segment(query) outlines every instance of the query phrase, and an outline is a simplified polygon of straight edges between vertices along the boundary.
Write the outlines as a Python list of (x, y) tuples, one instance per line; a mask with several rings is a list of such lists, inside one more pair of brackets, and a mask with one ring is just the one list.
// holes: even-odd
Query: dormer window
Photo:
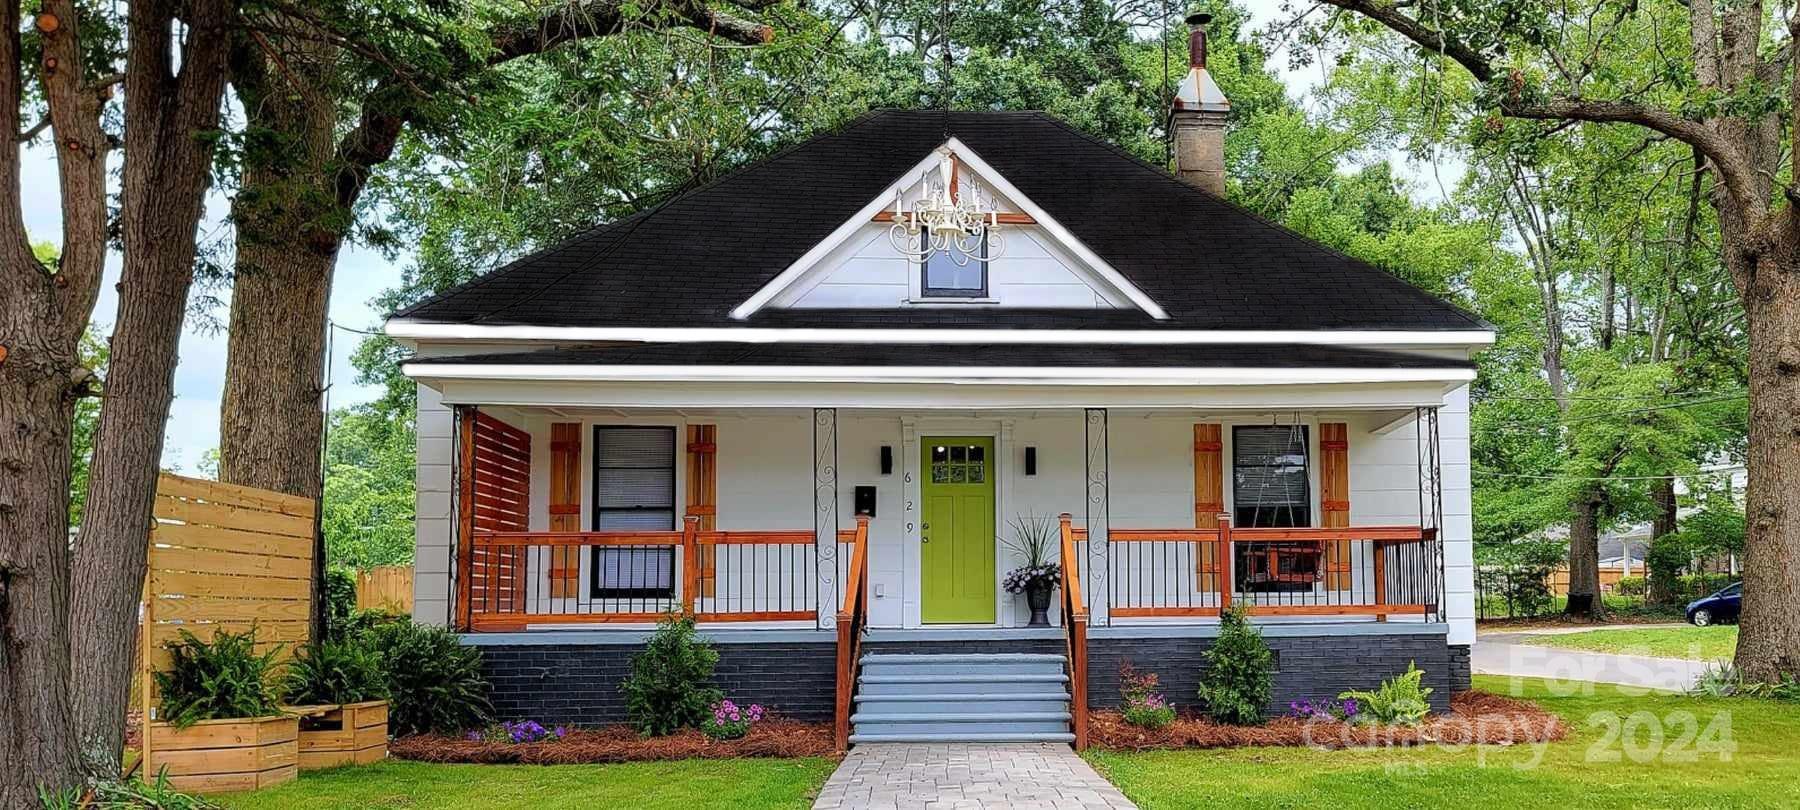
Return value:
[[(963, 255), (953, 255), (949, 250), (930, 251), (920, 263), (922, 275), (921, 291), (922, 297), (955, 298), (981, 298), (987, 296), (987, 262), (974, 257)], [(924, 232), (920, 234), (923, 250), (930, 250), (930, 232)], [(981, 254), (986, 254), (986, 237), (984, 232)]]

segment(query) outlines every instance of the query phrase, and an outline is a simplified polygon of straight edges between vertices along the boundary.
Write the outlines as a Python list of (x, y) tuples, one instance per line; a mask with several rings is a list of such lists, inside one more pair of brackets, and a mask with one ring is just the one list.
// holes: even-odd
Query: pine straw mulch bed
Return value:
[(1450, 714), (1431, 716), (1419, 726), (1376, 726), (1283, 717), (1258, 726), (1242, 727), (1217, 724), (1200, 717), (1183, 716), (1159, 731), (1129, 725), (1117, 711), (1094, 712), (1090, 717), (1090, 746), (1122, 750), (1272, 746), (1328, 748), (1406, 746), (1433, 744), (1487, 744), (1506, 745), (1555, 741), (1565, 738), (1569, 730), (1560, 718), (1529, 702), (1469, 689), (1452, 697)]
[(749, 757), (795, 758), (832, 755), (836, 746), (831, 725), (771, 718), (755, 724), (745, 738), (723, 742), (710, 740), (697, 730), (687, 729), (669, 736), (645, 738), (626, 725), (573, 730), (563, 740), (516, 744), (503, 742), (474, 741), (446, 735), (419, 735), (396, 739), (389, 746), (390, 754), (396, 758), (438, 763), (519, 764), (590, 764), (699, 758), (714, 759)]

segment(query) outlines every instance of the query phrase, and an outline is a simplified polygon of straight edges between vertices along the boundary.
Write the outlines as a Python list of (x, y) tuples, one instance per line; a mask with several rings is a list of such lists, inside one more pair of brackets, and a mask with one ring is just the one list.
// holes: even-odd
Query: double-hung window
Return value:
[[(988, 283), (987, 262), (968, 256), (953, 257), (950, 251), (940, 250), (929, 253), (921, 262), (921, 293), (923, 297), (950, 298), (986, 298)], [(930, 248), (931, 234), (927, 231), (920, 234), (924, 250)], [(982, 237), (981, 253), (986, 254), (986, 234), (984, 230)]]
[(1308, 427), (1303, 425), (1282, 426), (1237, 426), (1233, 428), (1233, 482), (1234, 526), (1247, 528), (1290, 528), (1311, 526), (1310, 493), (1308, 466)]
[[(1294, 528), (1311, 526), (1307, 427), (1302, 425), (1282, 426), (1234, 426), (1232, 444), (1234, 526), (1246, 528)], [(1234, 565), (1237, 588), (1249, 592), (1311, 591), (1320, 573), (1320, 551), (1316, 545), (1277, 542), (1251, 543), (1237, 546)]]
[[(675, 493), (675, 428), (667, 427), (598, 426), (594, 428), (593, 457), (593, 526), (596, 531), (670, 531), (676, 528)], [(591, 585), (594, 598), (623, 597), (672, 598), (674, 594), (675, 552), (673, 546), (609, 546), (593, 548)]]

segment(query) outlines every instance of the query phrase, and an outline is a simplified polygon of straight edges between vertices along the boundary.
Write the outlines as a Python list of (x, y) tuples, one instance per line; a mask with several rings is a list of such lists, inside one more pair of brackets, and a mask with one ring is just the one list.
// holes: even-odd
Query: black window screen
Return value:
[[(671, 427), (632, 427), (596, 426), (593, 447), (593, 525), (595, 531), (670, 531), (676, 528), (675, 493), (675, 429)], [(592, 583), (594, 597), (673, 597), (676, 553), (670, 546), (620, 546), (593, 548)]]
[(1307, 453), (1309, 445), (1307, 427), (1302, 425), (1283, 426), (1239, 426), (1233, 428), (1233, 470), (1234, 522), (1236, 526), (1280, 528), (1307, 527), (1311, 524)]

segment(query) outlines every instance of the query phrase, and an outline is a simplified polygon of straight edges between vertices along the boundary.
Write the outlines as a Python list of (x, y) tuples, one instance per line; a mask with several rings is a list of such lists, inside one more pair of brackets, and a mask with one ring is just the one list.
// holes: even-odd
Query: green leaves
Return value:
[(265, 717), (279, 712), (269, 690), (269, 682), (278, 650), (273, 648), (259, 654), (255, 650), (255, 630), (237, 633), (217, 629), (211, 642), (203, 641), (183, 628), (177, 641), (165, 645), (172, 657), (170, 669), (153, 673), (161, 700), (158, 719), (182, 729), (204, 720)]
[(700, 727), (710, 715), (710, 707), (721, 699), (722, 693), (710, 684), (719, 655), (707, 640), (698, 636), (693, 618), (672, 611), (658, 623), (655, 633), (646, 642), (646, 648), (632, 657), (630, 675), (620, 686), (626, 697), (627, 713), (631, 723), (645, 736), (665, 736), (687, 727)]
[(1409, 662), (1408, 670), (1403, 675), (1386, 680), (1374, 691), (1344, 691), (1337, 696), (1341, 700), (1355, 700), (1357, 704), (1356, 721), (1386, 724), (1417, 725), (1430, 713), (1429, 696), (1434, 690), (1422, 685), (1423, 671), (1417, 668), (1415, 662)]
[(1251, 626), (1241, 606), (1227, 611), (1221, 618), (1220, 631), (1212, 646), (1204, 654), (1207, 664), (1198, 693), (1207, 716), (1217, 722), (1235, 725), (1255, 725), (1262, 722), (1264, 709), (1271, 699), (1274, 665), (1273, 655), (1259, 632)]
[(433, 732), (454, 733), (480, 726), (491, 718), (492, 708), (488, 698), (488, 685), (481, 672), (481, 650), (462, 644), (456, 634), (444, 628), (404, 622), (377, 625), (368, 635), (373, 651), (385, 668), (387, 690), (390, 702), (389, 728), (395, 736)]
[(287, 668), (282, 682), (281, 693), (287, 705), (338, 705), (388, 698), (388, 688), (381, 659), (365, 638), (353, 638), (300, 647)]

